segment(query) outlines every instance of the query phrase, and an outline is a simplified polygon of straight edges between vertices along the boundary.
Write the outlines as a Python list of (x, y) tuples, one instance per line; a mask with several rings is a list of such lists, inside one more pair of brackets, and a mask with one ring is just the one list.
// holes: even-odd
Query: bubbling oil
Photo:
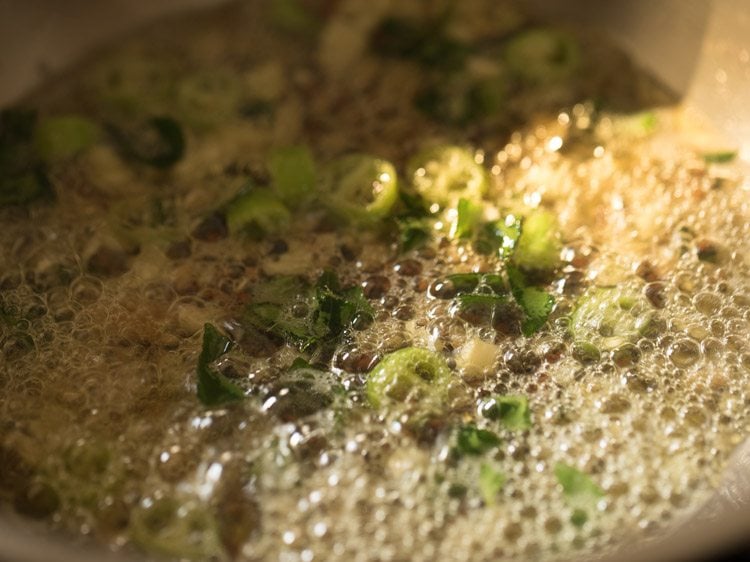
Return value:
[[(519, 123), (507, 130), (457, 129), (435, 125), (414, 109), (407, 95), (425, 76), (401, 61), (379, 61), (363, 55), (350, 82), (337, 80), (304, 46), (269, 31), (255, 11), (243, 4), (179, 24), (168, 34), (150, 30), (94, 61), (58, 87), (29, 98), (45, 113), (63, 110), (95, 115), (112, 109), (95, 98), (103, 75), (118, 67), (138, 95), (163, 83), (153, 68), (188, 79), (218, 65), (223, 76), (238, 74), (276, 105), (276, 112), (239, 123), (222, 117), (235, 102), (208, 89), (202, 102), (224, 108), (191, 124), (188, 157), (167, 175), (129, 168), (104, 144), (51, 170), (58, 199), (54, 205), (2, 210), (0, 288), (2, 361), (0, 383), (0, 495), (20, 513), (118, 548), (192, 559), (367, 560), (541, 559), (605, 551), (633, 537), (649, 537), (698, 508), (711, 494), (732, 451), (747, 436), (750, 413), (750, 281), (746, 260), (750, 230), (747, 182), (733, 166), (706, 165), (681, 135), (677, 109), (659, 110), (662, 132), (645, 136), (622, 134), (616, 118), (584, 103), (541, 115), (518, 100)], [(501, 209), (542, 206), (558, 215), (564, 239), (563, 264), (550, 286), (557, 302), (548, 323), (538, 334), (524, 338), (515, 327), (461, 316), (451, 305), (448, 274), (495, 271), (502, 265), (437, 231), (428, 246), (403, 254), (378, 233), (330, 227), (313, 211), (278, 238), (253, 241), (229, 237), (207, 240), (195, 226), (249, 176), (259, 180), (264, 155), (274, 146), (307, 140), (322, 158), (355, 146), (403, 163), (422, 138), (469, 140), (481, 147), (492, 179), (487, 199)], [(325, 268), (334, 270), (345, 285), (360, 285), (374, 310), (374, 322), (355, 326), (329, 358), (330, 384), (344, 389), (307, 414), (277, 409), (282, 399), (295, 400), (294, 387), (276, 384), (298, 351), (246, 334), (241, 313), (255, 282), (283, 272), (314, 277)], [(410, 345), (436, 350), (449, 362), (458, 388), (450, 417), (426, 435), (412, 430), (408, 412), (378, 412), (367, 405), (363, 389), (366, 373), (386, 354)], [(633, 286), (657, 313), (658, 331), (590, 358), (577, 352), (570, 330), (570, 316), (587, 287)], [(195, 397), (195, 371), (204, 321), (221, 326), (239, 345), (216, 366), (248, 390), (248, 400), (226, 409), (206, 409)], [(473, 422), (498, 432), (502, 440), (490, 459), (508, 478), (493, 504), (475, 491), (480, 461), (451, 459), (451, 424)], [(586, 521), (577, 525), (552, 468), (562, 461), (588, 474), (604, 491)], [(483, 401), (496, 394), (526, 395), (532, 411), (532, 428), (519, 432), (497, 430), (476, 414)], [(477, 341), (489, 346), (491, 358), (480, 368), (469, 368), (462, 354)], [(633, 105), (661, 102), (663, 92), (643, 87)], [(368, 19), (361, 6), (335, 23)], [(627, 80), (652, 85), (628, 67)], [(167, 216), (155, 221), (152, 202)], [(179, 48), (187, 61), (173, 66)], [(622, 55), (601, 46), (618, 63)]]

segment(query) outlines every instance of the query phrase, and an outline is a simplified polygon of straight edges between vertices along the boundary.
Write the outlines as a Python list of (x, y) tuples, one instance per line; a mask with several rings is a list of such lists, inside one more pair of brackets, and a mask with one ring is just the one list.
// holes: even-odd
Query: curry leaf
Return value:
[(465, 239), (471, 236), (477, 224), (481, 218), (482, 210), (481, 206), (465, 198), (461, 198), (458, 203), (456, 211), (457, 213), (456, 218), (451, 227), (450, 236), (455, 239)]
[(204, 327), (202, 350), (198, 360), (198, 373), (197, 393), (198, 397), (204, 405), (215, 406), (244, 398), (244, 392), (224, 375), (211, 366), (212, 364), (232, 348), (232, 342), (218, 331), (213, 325), (206, 323)]
[(584, 505), (587, 503), (592, 503), (604, 496), (603, 490), (587, 475), (574, 467), (561, 462), (557, 462), (554, 467), (554, 472), (557, 479), (560, 484), (566, 497), (574, 503), (578, 505)]
[(258, 284), (252, 291), (252, 303), (248, 306), (245, 317), (246, 322), (264, 332), (281, 338), (293, 344), (303, 351), (312, 351), (320, 346), (326, 345), (336, 341), (355, 319), (363, 315), (372, 316), (373, 312), (361, 289), (357, 287), (345, 289), (341, 287), (338, 279), (334, 273), (325, 271), (312, 288), (299, 277), (280, 276)]
[(505, 395), (507, 396), (497, 396), (487, 401), (482, 405), (481, 410), (483, 416), (489, 419), (501, 422), (506, 428), (513, 430), (523, 430), (531, 427), (531, 416), (527, 398), (522, 396)]
[(546, 322), (554, 306), (555, 301), (553, 296), (542, 289), (534, 287), (527, 286), (524, 274), (517, 268), (511, 265), (507, 265), (507, 272), (511, 291), (516, 301), (523, 310), (525, 316), (522, 326), (522, 331), (525, 336), (530, 336), (537, 332)]
[(480, 253), (489, 254), (497, 252), (502, 259), (507, 260), (512, 256), (522, 231), (522, 218), (509, 214), (504, 219), (486, 223), (479, 229), (474, 245)]
[(481, 464), (478, 483), (479, 491), (486, 505), (491, 505), (495, 503), (497, 495), (503, 487), (507, 479), (505, 473), (500, 470), (497, 470), (488, 464)]
[(500, 439), (497, 435), (490, 431), (479, 429), (475, 426), (471, 424), (460, 427), (457, 434), (456, 451), (460, 456), (466, 455), (479, 456), (496, 447), (501, 443)]

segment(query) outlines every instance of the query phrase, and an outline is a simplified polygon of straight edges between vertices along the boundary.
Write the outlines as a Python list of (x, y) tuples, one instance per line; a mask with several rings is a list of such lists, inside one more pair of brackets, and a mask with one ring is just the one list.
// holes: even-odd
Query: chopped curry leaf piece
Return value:
[(289, 370), (306, 369), (313, 369), (312, 365), (303, 357), (296, 357), (292, 363), (289, 368)]
[(489, 419), (500, 422), (505, 428), (513, 430), (523, 430), (531, 428), (531, 414), (526, 397), (522, 396), (507, 395), (505, 396), (496, 396), (486, 401), (480, 406), (480, 410), (483, 416)]
[(457, 294), (472, 293), (479, 285), (481, 280), (482, 274), (478, 273), (461, 273), (457, 274), (451, 274), (445, 279), (450, 282)]
[(554, 306), (555, 301), (553, 296), (547, 292), (541, 289), (533, 287), (528, 287), (523, 290), (519, 304), (525, 313), (525, 318), (522, 324), (522, 333), (527, 337), (532, 335), (538, 331), (546, 322)]
[(507, 481), (507, 477), (503, 471), (493, 468), (490, 464), (483, 463), (480, 467), (478, 486), (482, 498), (487, 505), (493, 505), (496, 501), (496, 497)]
[(230, 350), (233, 344), (228, 338), (224, 336), (212, 325), (207, 323), (204, 327), (202, 350), (198, 360), (197, 375), (198, 373), (197, 392), (198, 397), (203, 404), (209, 406), (215, 406), (244, 398), (244, 391), (210, 365)]
[(703, 160), (707, 163), (711, 164), (715, 164), (728, 163), (733, 161), (737, 156), (737, 151), (733, 150), (729, 150), (725, 151), (710, 152), (702, 154)]
[(604, 496), (603, 490), (587, 475), (574, 467), (561, 462), (557, 462), (554, 467), (555, 476), (562, 487), (564, 493), (567, 498), (577, 504), (585, 505), (587, 503), (592, 503)]
[(477, 456), (481, 455), (498, 446), (501, 442), (500, 438), (492, 432), (487, 430), (478, 429), (475, 425), (471, 424), (460, 427), (457, 434), (456, 449), (459, 456), (468, 455)]
[(521, 234), (522, 224), (522, 218), (509, 214), (503, 219), (484, 223), (477, 231), (474, 246), (477, 251), (482, 254), (487, 255), (498, 253), (499, 257), (505, 260), (509, 259), (512, 255)]
[(511, 291), (516, 301), (524, 312), (524, 319), (522, 325), (522, 331), (525, 336), (530, 336), (537, 332), (546, 322), (554, 306), (555, 301), (553, 296), (542, 289), (534, 287), (527, 286), (525, 275), (518, 269), (511, 265), (507, 265), (507, 272)]
[(321, 275), (316, 286), (315, 298), (317, 306), (315, 321), (318, 332), (323, 333), (328, 337), (336, 338), (346, 329), (347, 329), (358, 314), (365, 314), (371, 317), (373, 313), (371, 306), (365, 297), (360, 287), (353, 287), (345, 291), (341, 290), (338, 279), (333, 272), (327, 271)]
[(451, 227), (450, 234), (451, 238), (458, 239), (465, 239), (470, 237), (481, 218), (482, 212), (482, 206), (465, 198), (460, 198), (456, 210), (456, 217)]
[(273, 303), (254, 303), (249, 306), (245, 319), (249, 324), (266, 333), (274, 335), (295, 345), (303, 351), (315, 346), (322, 334), (314, 332), (309, 319), (305, 317), (301, 318), (295, 317), (290, 306)]
[(185, 154), (186, 142), (181, 126), (172, 117), (158, 116), (149, 119), (142, 125), (132, 128), (124, 128), (111, 124), (106, 125), (107, 131), (122, 155), (127, 159), (158, 168), (168, 168), (180, 161)]
[(432, 231), (432, 221), (428, 219), (412, 219), (409, 218), (397, 220), (399, 232), (399, 247), (401, 252), (407, 252), (425, 245), (430, 239)]
[(506, 303), (508, 300), (507, 296), (503, 295), (489, 294), (461, 294), (456, 297), (456, 301), (460, 309), (464, 309), (475, 306), (483, 306), (490, 307)]
[(342, 289), (334, 272), (325, 271), (312, 288), (300, 278), (291, 276), (279, 276), (256, 286), (252, 294), (253, 302), (248, 306), (244, 320), (263, 332), (277, 336), (295, 345), (303, 351), (310, 351), (321, 345), (336, 341), (358, 316), (367, 315), (371, 317), (373, 312), (360, 287)]
[(574, 526), (578, 527), (582, 527), (588, 520), (588, 515), (586, 511), (580, 508), (576, 508), (571, 515), (570, 521)]

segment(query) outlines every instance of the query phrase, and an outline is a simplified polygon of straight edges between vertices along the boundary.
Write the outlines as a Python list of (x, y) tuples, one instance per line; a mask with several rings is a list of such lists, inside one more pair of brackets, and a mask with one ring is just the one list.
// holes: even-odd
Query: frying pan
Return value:
[[(698, 116), (729, 146), (737, 147), (741, 167), (750, 161), (750, 2), (746, 0), (638, 0), (603, 2), (596, 0), (557, 2), (550, 0), (529, 0), (530, 7), (541, 15), (572, 21), (578, 25), (591, 26), (606, 34), (679, 95), (689, 113)], [(172, 13), (215, 6), (223, 0), (152, 0), (143, 3), (130, 0), (66, 0), (0, 0), (0, 107), (9, 104), (40, 83), (85, 56), (95, 46), (112, 41), (139, 26)], [(658, 538), (627, 545), (605, 558), (591, 557), (604, 562), (690, 560), (703, 558), (745, 541), (750, 537), (750, 439), (736, 450), (718, 491), (690, 520), (678, 522)], [(123, 556), (72, 542), (0, 509), (0, 560), (25, 561), (59, 560), (100, 561), (127, 560)], [(750, 192), (750, 179), (745, 179), (744, 187)]]

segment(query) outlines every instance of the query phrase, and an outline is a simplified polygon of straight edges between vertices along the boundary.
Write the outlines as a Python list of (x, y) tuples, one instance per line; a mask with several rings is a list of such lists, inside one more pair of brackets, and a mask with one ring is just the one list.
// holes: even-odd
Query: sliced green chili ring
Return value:
[(581, 296), (575, 309), (571, 316), (569, 328), (581, 356), (594, 361), (599, 352), (612, 350), (626, 343), (631, 343), (644, 336), (648, 335), (654, 322), (654, 310), (645, 298), (641, 297), (637, 290), (627, 287), (592, 287)]
[(477, 203), (487, 191), (489, 181), (487, 172), (481, 163), (477, 163), (474, 151), (462, 147), (449, 145), (428, 149), (420, 153), (410, 161), (408, 168), (408, 175), (416, 192), (425, 200), (443, 207), (456, 205), (461, 198)]
[(322, 182), (322, 197), (328, 207), (338, 216), (349, 221), (366, 223), (381, 220), (389, 214), (399, 198), (397, 174), (393, 165), (386, 160), (364, 154), (350, 154), (342, 157), (333, 162), (325, 172)]
[(420, 399), (435, 400), (443, 403), (447, 397), (447, 388), (451, 378), (451, 371), (445, 361), (437, 354), (428, 350), (414, 347), (409, 347), (394, 352), (384, 357), (369, 374), (366, 385), (366, 393), (368, 400), (373, 407), (378, 408), (388, 403), (398, 403), (406, 401), (411, 395)]
[(230, 233), (235, 234), (241, 231), (246, 231), (261, 236), (282, 231), (288, 226), (291, 220), (291, 214), (281, 201), (273, 194), (264, 190), (254, 190), (241, 195), (228, 204), (226, 211), (226, 220)]

